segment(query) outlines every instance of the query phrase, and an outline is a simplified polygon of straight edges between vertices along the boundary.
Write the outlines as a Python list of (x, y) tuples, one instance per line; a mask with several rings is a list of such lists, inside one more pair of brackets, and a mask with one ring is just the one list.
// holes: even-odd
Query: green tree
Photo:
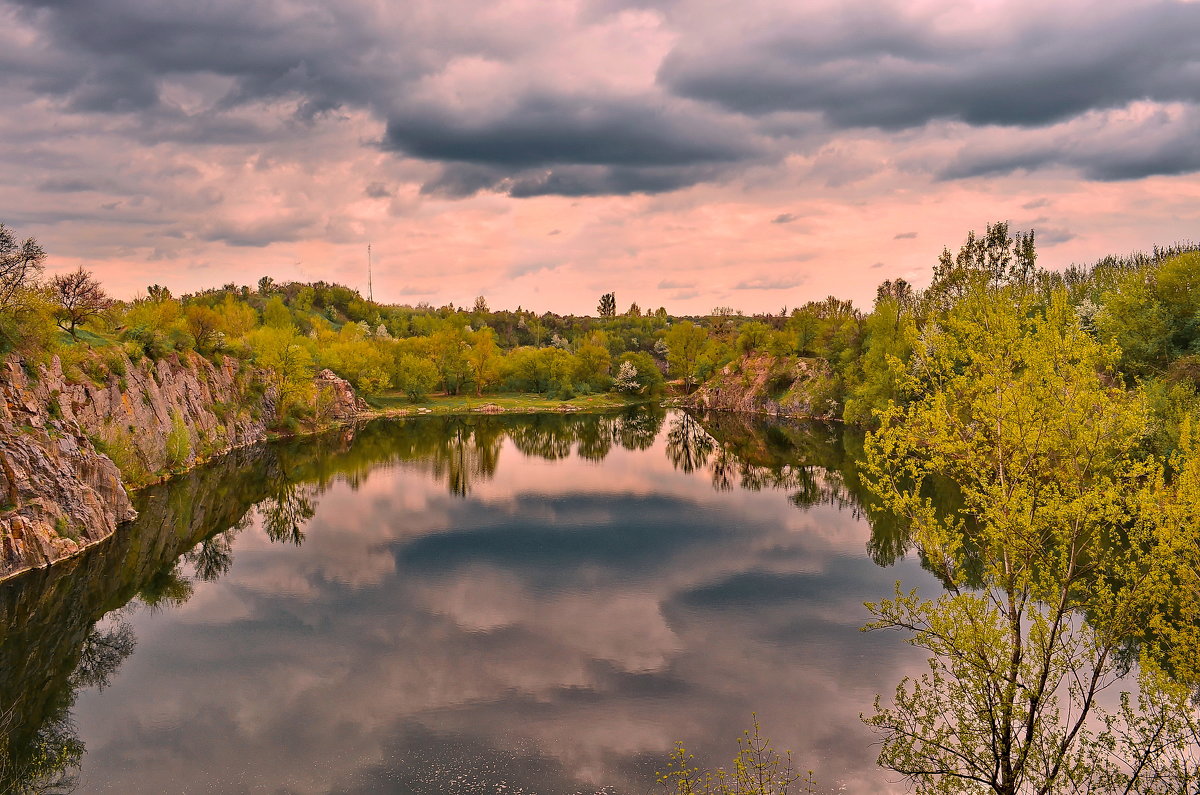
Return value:
[[(875, 713), (865, 720), (882, 734), (881, 765), (908, 776), (919, 793), (1184, 792), (1195, 788), (1196, 725), (1185, 666), (1173, 665), (1181, 681), (1165, 676), (1171, 655), (1150, 653), (1158, 643), (1181, 661), (1200, 657), (1194, 630), (1200, 594), (1178, 587), (1194, 581), (1200, 546), (1200, 459), (1193, 450), (1174, 461), (1174, 480), (1167, 482), (1162, 465), (1137, 455), (1148, 421), (1142, 397), (1113, 377), (1118, 352), (1087, 337), (1061, 293), (1040, 307), (1024, 291), (975, 283), (922, 342), (905, 388), (921, 396), (906, 407), (891, 406), (866, 444), (866, 480), (885, 506), (906, 522), (927, 566), (943, 580), (948, 592), (933, 601), (897, 588), (896, 597), (868, 606), (876, 617), (870, 628), (899, 630), (932, 655), (929, 673), (901, 682), (889, 707), (877, 699)], [(1129, 643), (1142, 643), (1140, 702), (1116, 709), (1102, 707), (1096, 697), (1123, 677)], [(939, 478), (954, 483), (961, 495), (961, 509), (937, 511), (926, 490)]]
[(78, 326), (99, 315), (111, 307), (113, 302), (109, 299), (92, 273), (81, 266), (74, 271), (56, 276), (52, 280), (51, 287), (58, 326), (75, 337)]
[(486, 327), (469, 333), (470, 348), (468, 358), (471, 370), (471, 376), (476, 388), (476, 395), (480, 396), (484, 391), (492, 388), (501, 377), (501, 352), (497, 344), (494, 330)]
[(436, 386), (440, 377), (436, 366), (430, 360), (411, 354), (403, 354), (398, 358), (394, 379), (395, 386), (404, 393), (413, 402), (417, 402), (426, 398)]
[(253, 307), (236, 299), (232, 294), (227, 294), (224, 300), (215, 311), (216, 311), (220, 319), (220, 329), (229, 341), (240, 339), (253, 330), (258, 323), (258, 316)]
[(463, 327), (451, 323), (433, 335), (431, 339), (431, 355), (441, 377), (444, 389), (447, 394), (457, 395), (472, 374), (467, 333)]
[(28, 289), (41, 273), (46, 254), (34, 238), (28, 238), (21, 243), (11, 230), (0, 223), (0, 312), (9, 310), (16, 304), (22, 291)]
[(215, 310), (205, 305), (189, 305), (185, 310), (185, 316), (188, 330), (195, 340), (196, 347), (200, 352), (205, 353), (219, 348), (222, 336), (222, 316)]
[(282, 295), (276, 294), (267, 299), (263, 312), (264, 325), (278, 329), (292, 328), (294, 325), (291, 313), (285, 304)]
[(650, 354), (641, 351), (623, 353), (619, 360), (619, 368), (623, 368), (627, 363), (633, 367), (637, 386), (635, 391), (641, 394), (652, 397), (662, 394), (665, 386), (665, 380), (658, 364)]
[(791, 793), (816, 793), (812, 771), (802, 774), (795, 770), (790, 751), (780, 755), (768, 738), (762, 736), (758, 720), (755, 716), (752, 731), (746, 730), (738, 740), (738, 750), (728, 768), (703, 769), (695, 765), (694, 755), (690, 754), (682, 743), (678, 743), (669, 758), (666, 770), (658, 773), (658, 780), (664, 790), (672, 795), (787, 795)]
[(281, 328), (268, 326), (257, 329), (252, 335), (251, 344), (257, 365), (268, 370), (267, 381), (276, 391), (276, 418), (282, 418), (293, 408), (306, 402), (312, 394), (314, 370), (312, 356), (301, 337), (291, 327)]
[(689, 321), (682, 321), (673, 325), (667, 332), (665, 338), (668, 349), (668, 363), (671, 373), (683, 379), (685, 393), (690, 393), (696, 373), (696, 366), (709, 337), (703, 328)]
[(874, 310), (864, 321), (863, 353), (855, 362), (853, 383), (843, 411), (843, 421), (867, 427), (874, 424), (876, 412), (887, 407), (889, 401), (900, 398), (900, 384), (917, 338), (916, 322), (913, 314), (905, 309), (901, 301), (889, 294), (881, 293)]
[(575, 366), (572, 377), (575, 384), (587, 384), (591, 389), (600, 390), (607, 388), (609, 381), (609, 371), (611, 367), (611, 358), (608, 348), (603, 343), (603, 334), (595, 334), (578, 346), (574, 359)]
[(605, 318), (613, 318), (616, 314), (616, 308), (615, 293), (610, 292), (602, 295), (598, 304), (598, 312), (600, 317)]
[(747, 354), (766, 348), (771, 336), (771, 328), (760, 321), (749, 321), (740, 327), (736, 343), (738, 351), (743, 354)]

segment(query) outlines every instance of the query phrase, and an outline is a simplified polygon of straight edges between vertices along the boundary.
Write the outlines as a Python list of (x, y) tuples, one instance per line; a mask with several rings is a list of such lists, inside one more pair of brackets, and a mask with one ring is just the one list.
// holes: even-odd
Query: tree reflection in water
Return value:
[[(239, 451), (138, 495), (139, 518), (107, 542), (52, 570), (32, 572), (0, 588), (0, 792), (69, 792), (85, 751), (71, 722), (71, 709), (81, 689), (106, 687), (137, 643), (126, 615), (133, 610), (167, 611), (188, 601), (198, 583), (215, 581), (231, 571), (236, 537), (256, 526), (273, 542), (300, 546), (322, 495), (337, 481), (358, 490), (376, 467), (401, 466), (427, 473), (457, 497), (467, 497), (478, 484), (495, 478), (506, 445), (523, 455), (553, 461), (573, 455), (600, 462), (616, 449), (647, 450), (660, 440), (671, 465), (686, 473), (706, 471), (716, 491), (783, 489), (799, 509), (828, 503), (863, 514), (873, 506), (854, 465), (861, 443), (852, 433), (820, 424), (766, 423), (732, 415), (706, 416), (674, 413), (663, 435), (664, 411), (642, 407), (615, 414), (436, 417), (372, 422), (360, 428)], [(889, 565), (908, 550), (907, 540), (885, 516), (875, 516), (868, 551), (880, 565)]]

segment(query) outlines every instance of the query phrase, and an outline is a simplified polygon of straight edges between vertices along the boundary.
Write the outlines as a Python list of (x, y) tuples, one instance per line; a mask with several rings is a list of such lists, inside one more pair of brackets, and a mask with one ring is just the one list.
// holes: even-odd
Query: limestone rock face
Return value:
[[(219, 367), (195, 354), (133, 364), (122, 355), (110, 356), (103, 383), (67, 378), (57, 357), (29, 373), (19, 360), (9, 358), (0, 367), (0, 577), (55, 561), (110, 535), (120, 523), (135, 517), (120, 471), (111, 458), (97, 449), (97, 443), (114, 454), (117, 449), (150, 479), (166, 469), (190, 466), (195, 460), (266, 439), (266, 426), (260, 418), (271, 415), (272, 397), (267, 389), (257, 401), (253, 410), (247, 409), (237, 361), (226, 358)], [(187, 434), (186, 444), (176, 435), (174, 451), (168, 450), (168, 437), (179, 427)]]
[[(134, 518), (135, 513), (113, 460), (98, 452), (76, 422), (49, 418), (26, 410), (26, 404), (6, 400), (0, 403), (0, 526), (0, 576), (53, 562), (111, 534), (119, 523)], [(12, 394), (4, 384), (5, 398)]]
[[(276, 394), (266, 375), (225, 356), (217, 365), (192, 352), (133, 363), (120, 352), (111, 351), (88, 364), (89, 377), (67, 377), (57, 356), (48, 364), (29, 369), (14, 357), (0, 363), (0, 579), (25, 569), (47, 565), (111, 535), (119, 524), (135, 517), (127, 490), (217, 455), (267, 439), (267, 423), (276, 414)], [(369, 410), (347, 381), (326, 369), (315, 378), (327, 419), (350, 420)]]
[(329, 400), (328, 416), (333, 419), (344, 420), (353, 419), (368, 411), (369, 407), (362, 399), (358, 397), (350, 383), (337, 375), (329, 369), (322, 369), (314, 378), (319, 394), (324, 395), (319, 399)]
[(827, 364), (820, 360), (773, 356), (763, 354), (748, 356), (730, 364), (682, 402), (688, 408), (802, 418), (829, 419), (837, 417), (839, 406), (832, 400), (831, 375)]

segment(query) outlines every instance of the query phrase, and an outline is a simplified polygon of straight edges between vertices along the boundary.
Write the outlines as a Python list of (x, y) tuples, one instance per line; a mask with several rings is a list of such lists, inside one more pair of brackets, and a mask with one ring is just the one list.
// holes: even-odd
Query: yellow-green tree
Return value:
[[(932, 600), (898, 588), (895, 597), (868, 606), (877, 619), (868, 628), (899, 630), (932, 655), (928, 674), (901, 682), (890, 705), (880, 701), (866, 721), (882, 733), (881, 764), (909, 777), (919, 793), (1191, 792), (1196, 787), (1197, 721), (1189, 697), (1196, 672), (1181, 663), (1200, 656), (1196, 634), (1200, 499), (1200, 456), (1190, 447), (1167, 469), (1137, 452), (1148, 427), (1143, 398), (1114, 372), (1119, 353), (1086, 335), (1062, 295), (1039, 307), (1025, 291), (977, 282), (918, 344), (905, 388), (920, 397), (904, 408), (891, 406), (866, 444), (866, 479), (885, 505), (906, 521), (927, 565), (945, 582), (947, 592)], [(1140, 703), (1131, 696), (1123, 708), (1102, 708), (1097, 696), (1123, 679), (1128, 653), (1141, 647)], [(935, 509), (926, 489), (932, 479), (951, 480), (961, 493), (962, 508), (948, 512)]]
[(668, 363), (671, 373), (683, 379), (685, 392), (690, 392), (695, 378), (696, 366), (708, 340), (708, 336), (704, 329), (689, 321), (674, 323), (667, 332), (665, 338), (668, 349)]
[(283, 418), (293, 409), (311, 402), (314, 388), (312, 380), (314, 373), (313, 358), (303, 339), (290, 327), (281, 328), (264, 326), (252, 333), (250, 340), (256, 364), (267, 371), (266, 382), (276, 390), (276, 418)]
[(485, 327), (468, 334), (470, 349), (468, 355), (471, 371), (471, 377), (475, 384), (477, 396), (490, 389), (498, 382), (501, 376), (501, 352), (496, 342), (494, 330)]

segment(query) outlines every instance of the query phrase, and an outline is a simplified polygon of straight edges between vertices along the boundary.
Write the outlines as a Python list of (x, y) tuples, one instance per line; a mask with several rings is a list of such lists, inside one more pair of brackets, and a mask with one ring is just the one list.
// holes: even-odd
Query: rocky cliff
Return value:
[[(227, 357), (217, 365), (195, 354), (132, 363), (120, 353), (89, 362), (86, 377), (67, 377), (57, 357), (49, 364), (29, 369), (17, 360), (7, 360), (0, 369), (0, 578), (58, 560), (112, 534), (119, 524), (135, 516), (126, 491), (191, 467), (199, 461), (267, 438), (267, 419), (274, 415), (274, 391), (264, 376)], [(322, 419), (343, 420), (354, 418), (366, 408), (346, 381), (325, 370), (316, 378)]]
[(836, 385), (832, 371), (823, 360), (753, 354), (729, 364), (692, 394), (681, 401), (684, 406), (701, 410), (727, 411), (815, 419), (837, 419), (840, 415), (840, 406), (836, 400)]

